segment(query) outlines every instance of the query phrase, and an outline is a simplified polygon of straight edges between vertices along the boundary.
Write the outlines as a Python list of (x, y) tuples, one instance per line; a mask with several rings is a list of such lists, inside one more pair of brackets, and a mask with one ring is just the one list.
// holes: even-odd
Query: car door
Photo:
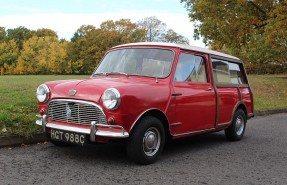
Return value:
[(172, 83), (173, 87), (173, 92), (172, 96), (175, 96), (176, 108), (176, 128), (173, 128), (176, 134), (183, 134), (206, 129), (214, 128), (215, 124), (216, 112), (216, 99), (215, 92), (208, 74), (208, 69), (206, 59), (209, 57), (202, 55), (197, 55), (190, 53), (182, 52), (179, 57), (173, 81)]

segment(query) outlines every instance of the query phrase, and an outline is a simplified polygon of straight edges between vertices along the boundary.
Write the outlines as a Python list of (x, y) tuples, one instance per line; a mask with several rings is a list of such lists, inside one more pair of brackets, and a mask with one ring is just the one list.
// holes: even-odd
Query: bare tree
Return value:
[(145, 30), (146, 34), (146, 39), (144, 40), (151, 42), (155, 42), (162, 41), (162, 39), (165, 33), (166, 29), (166, 24), (161, 21), (154, 16), (150, 17), (148, 17), (144, 18), (137, 23), (139, 27)]

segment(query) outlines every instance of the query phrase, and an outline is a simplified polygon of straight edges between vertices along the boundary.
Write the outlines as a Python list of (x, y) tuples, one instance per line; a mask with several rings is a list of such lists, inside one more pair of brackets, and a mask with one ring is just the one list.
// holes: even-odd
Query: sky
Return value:
[(109, 20), (129, 19), (134, 23), (146, 17), (154, 16), (166, 24), (168, 29), (172, 29), (176, 32), (188, 38), (191, 45), (202, 47), (205, 47), (201, 40), (193, 40), (193, 23), (189, 20), (187, 11), (184, 3), (180, 3), (180, 0), (0, 0), (0, 27), (4, 27), (7, 29), (15, 28), (22, 26), (32, 30), (36, 30), (42, 28), (48, 28), (54, 30), (58, 34), (59, 38), (63, 38), (70, 40), (73, 35), (81, 25), (93, 25), (97, 27), (103, 22)]

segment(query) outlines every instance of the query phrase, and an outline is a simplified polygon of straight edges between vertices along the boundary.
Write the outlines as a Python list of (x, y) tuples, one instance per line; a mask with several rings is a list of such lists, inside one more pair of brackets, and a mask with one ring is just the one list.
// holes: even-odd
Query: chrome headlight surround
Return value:
[(110, 88), (106, 90), (105, 90), (101, 98), (102, 101), (105, 108), (109, 110), (115, 110), (119, 107), (121, 100), (121, 96), (119, 92), (116, 88)]
[(47, 85), (43, 84), (42, 84), (39, 86), (38, 87), (36, 91), (36, 96), (39, 102), (44, 103), (49, 99), (50, 91), (50, 90)]

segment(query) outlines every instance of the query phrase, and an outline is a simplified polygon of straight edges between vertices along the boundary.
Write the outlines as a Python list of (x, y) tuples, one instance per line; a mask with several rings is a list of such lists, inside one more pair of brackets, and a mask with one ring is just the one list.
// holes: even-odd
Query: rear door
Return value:
[(243, 102), (247, 108), (247, 112), (251, 112), (252, 108), (252, 103), (251, 92), (247, 82), (246, 76), (244, 72), (243, 64), (226, 60), (227, 59), (214, 58), (213, 56), (212, 60), (212, 64), (214, 79), (218, 94), (218, 123), (217, 121), (218, 126), (222, 126), (230, 124), (232, 120), (234, 111), (238, 104)]
[(174, 93), (171, 95), (175, 96), (176, 106), (176, 118), (177, 122), (175, 130), (176, 134), (182, 134), (206, 129), (215, 128), (216, 108), (216, 99), (215, 92), (208, 74), (207, 60), (208, 56), (184, 52), (180, 54), (179, 60), (177, 64), (175, 75), (174, 74), (173, 87)]

